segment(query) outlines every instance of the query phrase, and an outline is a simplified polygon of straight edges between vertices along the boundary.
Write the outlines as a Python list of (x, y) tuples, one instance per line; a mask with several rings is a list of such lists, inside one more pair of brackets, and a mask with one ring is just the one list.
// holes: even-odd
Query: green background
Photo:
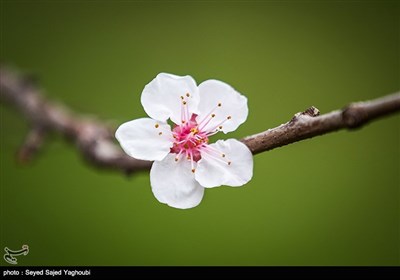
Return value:
[[(342, 131), (291, 145), (255, 156), (254, 179), (242, 188), (224, 187), (208, 190), (200, 206), (189, 210), (174, 209), (158, 202), (152, 194), (147, 172), (128, 177), (116, 172), (99, 170), (87, 165), (71, 145), (56, 135), (51, 136), (41, 153), (31, 165), (21, 166), (15, 160), (15, 154), (28, 130), (28, 124), (14, 109), (2, 103), (0, 127), (1, 195), (1, 248), (19, 249), (24, 244), (30, 245), (30, 254), (18, 258), (19, 265), (399, 265), (399, 116), (393, 116), (374, 122), (355, 132)], [(38, 77), (48, 97), (63, 102), (74, 110), (108, 120), (116, 125), (145, 115), (140, 103), (140, 95), (144, 86), (160, 72), (191, 75), (199, 82), (213, 77), (226, 82), (248, 97), (250, 113), (247, 122), (228, 137), (238, 138), (265, 130), (287, 121), (297, 112), (314, 105), (323, 113), (339, 108), (350, 102), (375, 98), (399, 90), (399, 3), (386, 1), (350, 2), (277, 2), (209, 2), (49, 1), (1, 1), (1, 61)]]

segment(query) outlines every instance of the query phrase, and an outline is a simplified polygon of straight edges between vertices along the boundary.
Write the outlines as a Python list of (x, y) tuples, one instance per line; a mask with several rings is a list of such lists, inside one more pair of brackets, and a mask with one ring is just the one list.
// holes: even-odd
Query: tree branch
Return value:
[[(138, 171), (147, 170), (151, 167), (151, 162), (134, 159), (125, 154), (114, 139), (114, 129), (99, 121), (72, 112), (60, 104), (46, 99), (38, 88), (30, 81), (4, 67), (0, 67), (0, 99), (14, 105), (25, 117), (33, 127), (18, 154), (18, 158), (24, 162), (29, 161), (42, 145), (44, 136), (50, 132), (59, 133), (67, 139), (71, 140), (85, 159), (95, 166), (110, 169), (120, 170), (128, 174)], [(254, 155), (269, 150), (302, 140), (346, 128), (351, 129), (360, 127), (368, 122), (393, 113), (400, 110), (400, 92), (370, 101), (353, 103), (343, 109), (320, 115), (317, 108), (312, 107), (301, 113), (297, 113), (290, 121), (277, 127), (245, 138), (240, 141), (248, 146)]]
[(331, 132), (346, 128), (351, 129), (358, 128), (372, 120), (394, 113), (400, 110), (400, 93), (389, 95), (369, 101), (353, 103), (340, 110), (336, 110), (326, 114), (320, 115), (318, 109), (312, 107), (301, 113), (297, 113), (290, 121), (275, 128), (250, 136), (246, 137), (242, 140), (250, 149), (254, 155), (266, 151), (306, 139), (325, 134)]
[[(0, 99), (8, 102), (16, 107), (34, 127), (40, 127), (42, 131), (59, 133), (67, 139), (71, 140), (76, 146), (85, 159), (95, 166), (111, 169), (116, 169), (129, 174), (136, 171), (147, 170), (151, 167), (152, 162), (134, 159), (125, 154), (115, 143), (114, 136), (114, 129), (101, 122), (89, 118), (72, 112), (60, 104), (48, 100), (41, 94), (40, 90), (33, 85), (32, 81), (22, 77), (4, 67), (0, 67)], [(30, 133), (25, 143), (21, 148), (23, 161), (26, 158), (26, 151), (32, 151), (32, 138), (37, 138)], [(35, 151), (41, 146), (34, 144), (33, 146)], [(28, 158), (30, 158), (32, 153), (28, 152)], [(21, 157), (21, 151), (18, 156)]]

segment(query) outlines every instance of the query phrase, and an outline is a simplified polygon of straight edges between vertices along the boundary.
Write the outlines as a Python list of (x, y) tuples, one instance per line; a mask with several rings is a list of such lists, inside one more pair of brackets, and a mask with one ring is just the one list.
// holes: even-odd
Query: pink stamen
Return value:
[(230, 119), (226, 118), (218, 124), (213, 127), (214, 128), (208, 129), (206, 130), (211, 132), (211, 133), (221, 126), (228, 120)]
[(191, 165), (191, 169), (194, 174), (195, 171), (194, 166), (193, 153), (194, 152), (190, 151), (190, 157)]
[(205, 124), (201, 125), (199, 125), (199, 130), (204, 130), (204, 129), (210, 122), (213, 118), (213, 115), (209, 115), (208, 117), (209, 117)]
[(188, 121), (190, 120), (189, 107), (189, 102), (186, 101), (185, 110), (186, 108), (186, 117)]
[(208, 132), (205, 134), (209, 137), (214, 135), (218, 133), (219, 131), (220, 130), (215, 130), (212, 132)]
[(218, 105), (216, 106), (207, 114), (205, 116), (198, 124), (199, 126), (200, 127), (205, 120), (207, 120), (208, 117), (212, 115), (217, 108), (221, 106)]
[(178, 161), (182, 152), (182, 149), (177, 155), (175, 158), (175, 161)]
[(217, 149), (209, 145), (205, 145), (204, 147), (204, 151), (205, 150), (209, 152), (211, 152), (217, 155), (225, 158), (226, 157), (224, 153), (223, 153)]
[(203, 149), (203, 153), (204, 152), (206, 153), (208, 157), (213, 158), (213, 159), (222, 163), (230, 165), (230, 161), (226, 160), (224, 160), (220, 157), (222, 157), (222, 153), (218, 151), (219, 155), (219, 157), (212, 154), (213, 151), (209, 148), (212, 148), (208, 146), (207, 148)]

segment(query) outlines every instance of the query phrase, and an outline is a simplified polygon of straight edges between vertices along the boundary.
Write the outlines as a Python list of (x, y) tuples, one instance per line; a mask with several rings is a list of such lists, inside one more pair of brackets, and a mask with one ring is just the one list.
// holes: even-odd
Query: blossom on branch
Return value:
[[(145, 86), (141, 96), (141, 102), (145, 111), (150, 118), (142, 118), (124, 123), (116, 130), (116, 137), (127, 154), (138, 159), (154, 161), (150, 173), (150, 180), (153, 193), (160, 202), (176, 208), (186, 209), (197, 206), (203, 198), (204, 188), (211, 188), (223, 185), (236, 187), (244, 185), (252, 178), (253, 170), (253, 159), (252, 154), (248, 147), (236, 139), (220, 140), (213, 144), (209, 144), (209, 137), (221, 131), (227, 133), (236, 130), (247, 118), (248, 113), (247, 98), (236, 91), (226, 83), (215, 80), (209, 80), (202, 82), (198, 87), (192, 76), (178, 76), (161, 72), (158, 76)], [(168, 123), (169, 118), (174, 125), (172, 129)]]

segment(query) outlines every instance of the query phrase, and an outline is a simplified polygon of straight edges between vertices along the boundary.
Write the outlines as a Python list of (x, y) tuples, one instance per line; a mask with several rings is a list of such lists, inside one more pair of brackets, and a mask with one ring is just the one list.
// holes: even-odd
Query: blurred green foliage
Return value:
[[(19, 248), (24, 244), (30, 245), (30, 254), (18, 259), (20, 265), (399, 265), (399, 116), (393, 116), (374, 122), (355, 132), (344, 131), (305, 141), (255, 156), (254, 180), (242, 188), (224, 187), (208, 190), (201, 205), (191, 210), (178, 210), (159, 203), (152, 195), (148, 172), (128, 177), (121, 174), (95, 169), (85, 163), (70, 144), (53, 135), (38, 158), (29, 166), (17, 165), (14, 155), (28, 129), (27, 122), (9, 106), (0, 104), (1, 247)], [(247, 122), (228, 136), (238, 138), (276, 126), (290, 119), (293, 114), (314, 105), (324, 113), (341, 107), (350, 102), (375, 98), (399, 90), (399, 3), (384, 1), (275, 1), (195, 2), (73, 1), (1, 1), (1, 61), (38, 77), (48, 97), (63, 102), (75, 110), (110, 120), (116, 125), (145, 115), (140, 103), (140, 95), (144, 86), (160, 72), (191, 75), (199, 82), (209, 78), (224, 80), (249, 98), (250, 115)]]

